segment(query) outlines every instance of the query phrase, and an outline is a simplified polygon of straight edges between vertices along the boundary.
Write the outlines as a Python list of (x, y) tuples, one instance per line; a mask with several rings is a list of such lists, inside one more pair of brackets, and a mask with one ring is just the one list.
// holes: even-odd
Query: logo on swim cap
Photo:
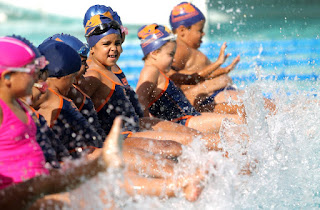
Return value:
[(100, 39), (107, 35), (112, 34), (119, 34), (121, 37), (121, 31), (119, 23), (103, 15), (95, 15), (90, 18), (85, 27), (85, 34), (88, 44), (90, 48), (94, 46)]
[(175, 6), (171, 12), (170, 19), (170, 24), (173, 30), (174, 29), (175, 29), (182, 25), (186, 27), (192, 26), (194, 24), (202, 20), (205, 20), (205, 18), (202, 12), (194, 5), (190, 3), (184, 2), (183, 2), (176, 6)]
[(175, 37), (172, 33), (170, 29), (165, 26), (159, 25), (154, 23), (154, 24), (142, 26), (139, 30), (138, 33), (138, 37), (141, 41), (140, 45), (142, 49), (145, 56), (151, 52), (154, 51), (158, 49), (166, 43), (171, 40), (175, 40)]

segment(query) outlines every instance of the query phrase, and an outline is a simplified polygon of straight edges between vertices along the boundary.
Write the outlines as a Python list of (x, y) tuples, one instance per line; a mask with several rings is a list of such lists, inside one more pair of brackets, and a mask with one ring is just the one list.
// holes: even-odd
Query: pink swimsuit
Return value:
[(0, 105), (2, 110), (3, 116), (2, 124), (0, 124), (0, 189), (4, 188), (14, 183), (18, 183), (38, 175), (44, 174), (48, 174), (48, 170), (44, 167), (45, 161), (43, 153), (36, 140), (36, 126), (32, 118), (28, 112), (18, 100), (18, 102), (25, 111), (29, 122), (26, 124), (21, 121), (4, 102), (0, 98)]

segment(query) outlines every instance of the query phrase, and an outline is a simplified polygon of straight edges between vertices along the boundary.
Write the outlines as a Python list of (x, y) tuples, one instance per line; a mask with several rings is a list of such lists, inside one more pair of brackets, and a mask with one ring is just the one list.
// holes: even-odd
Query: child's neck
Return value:
[(15, 104), (17, 99), (17, 97), (16, 97), (10, 93), (10, 90), (2, 88), (0, 88), (0, 98), (7, 104)]
[[(92, 56), (91, 58), (92, 60), (91, 64), (98, 66), (97, 67), (102, 70), (111, 71), (111, 67), (113, 66), (110, 66), (104, 65)], [(88, 67), (93, 66), (91, 65)]]

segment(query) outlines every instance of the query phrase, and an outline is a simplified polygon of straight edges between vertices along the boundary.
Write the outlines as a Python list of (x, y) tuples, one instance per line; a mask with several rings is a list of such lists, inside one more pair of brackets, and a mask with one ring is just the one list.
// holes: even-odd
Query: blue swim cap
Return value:
[(160, 25), (154, 23), (154, 24), (142, 26), (138, 31), (138, 37), (141, 41), (140, 45), (144, 54), (144, 56), (148, 55), (149, 53), (158, 49), (166, 43), (171, 40), (175, 40), (176, 37), (172, 33), (170, 29), (164, 26)]
[(48, 40), (54, 40), (66, 43), (67, 44), (72, 47), (75, 51), (77, 51), (79, 55), (83, 57), (87, 57), (90, 50), (89, 47), (77, 38), (71, 35), (67, 34), (60, 33), (62, 34), (56, 34), (48, 38), (43, 42), (45, 42)]
[(198, 22), (202, 20), (205, 20), (205, 18), (202, 12), (194, 5), (190, 3), (186, 2), (182, 2), (173, 8), (170, 15), (170, 24), (172, 28), (172, 29), (176, 29), (181, 25), (186, 26), (184, 27), (189, 27)]
[(97, 15), (103, 15), (118, 22), (121, 26), (122, 24), (120, 17), (117, 13), (118, 12), (113, 11), (111, 7), (108, 7), (104, 5), (93, 5), (86, 11), (83, 22), (83, 26), (85, 27), (88, 20), (89, 21), (92, 16)]
[(121, 32), (120, 25), (115, 21), (103, 15), (95, 15), (91, 17), (89, 21), (87, 21), (85, 28), (85, 35), (90, 48), (94, 46), (100, 39), (110, 34), (119, 34), (121, 37)]
[(49, 77), (61, 77), (69, 75), (79, 71), (81, 67), (81, 59), (77, 52), (71, 47), (65, 43), (53, 40), (48, 40), (40, 44), (38, 48), (40, 52), (44, 55), (49, 62), (49, 64), (44, 68), (48, 70)]

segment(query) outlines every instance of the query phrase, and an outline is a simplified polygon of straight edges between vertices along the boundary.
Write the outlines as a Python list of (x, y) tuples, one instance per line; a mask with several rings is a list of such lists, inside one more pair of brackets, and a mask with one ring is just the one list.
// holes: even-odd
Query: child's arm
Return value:
[(217, 77), (223, 74), (228, 74), (231, 70), (235, 69), (234, 68), (240, 60), (240, 56), (238, 55), (233, 61), (231, 64), (226, 67), (217, 69), (217, 70), (213, 72), (208, 76), (207, 75), (207, 79), (209, 79)]
[(201, 76), (197, 73), (190, 74), (186, 74), (182, 72), (173, 70), (172, 69), (166, 74), (175, 84), (182, 85), (195, 85), (200, 82), (205, 80), (203, 77), (199, 77)]
[(80, 89), (84, 91), (89, 97), (93, 97), (91, 96), (96, 92), (99, 87), (101, 83), (101, 76), (98, 72), (94, 71), (88, 71), (88, 69), (84, 76), (84, 78), (79, 85)]
[(142, 107), (143, 113), (144, 111), (144, 116), (149, 116), (149, 113), (148, 108), (150, 103), (153, 99), (153, 93), (154, 91), (157, 87), (159, 74), (160, 74), (158, 70), (154, 67), (150, 66), (146, 67), (146, 65), (142, 70), (140, 74), (140, 77), (137, 85), (136, 92), (138, 96), (139, 101)]
[(69, 164), (67, 169), (52, 170), (49, 176), (38, 176), (21, 183), (10, 186), (4, 189), (0, 190), (0, 206), (4, 209), (23, 209), (27, 207), (31, 204), (38, 198), (47, 194), (52, 194), (75, 188), (78, 184), (83, 182), (89, 178), (95, 176), (98, 172), (105, 171), (107, 167), (112, 167), (116, 168), (121, 167), (122, 159), (120, 158), (121, 152), (118, 146), (119, 142), (120, 129), (121, 121), (118, 117), (114, 122), (110, 132), (104, 144), (103, 148), (99, 150), (93, 155), (84, 158), (84, 160)]
[[(226, 43), (225, 41), (221, 47), (219, 56), (215, 63), (211, 63), (208, 65), (198, 73), (199, 75), (200, 76), (207, 79), (212, 78), (214, 78), (210, 75), (214, 74), (215, 76), (215, 77), (225, 73), (224, 70), (220, 70), (219, 68), (226, 60), (230, 55), (231, 54), (225, 54), (225, 50), (227, 46)], [(217, 71), (217, 73), (214, 72)]]
[[(222, 70), (215, 73), (219, 68), (225, 61), (229, 56), (230, 54), (225, 55), (225, 50), (227, 46), (225, 42), (221, 47), (220, 53), (218, 58), (216, 62), (212, 63), (211, 63), (209, 59), (199, 51), (195, 52), (197, 53), (196, 59), (201, 59), (199, 58), (206, 59), (202, 61), (208, 65), (201, 70), (199, 70), (196, 65), (194, 69), (189, 69), (185, 67), (186, 62), (177, 62), (173, 64), (173, 69), (177, 68), (178, 70), (179, 68), (179, 73), (178, 73), (174, 71), (169, 72), (168, 76), (177, 84), (184, 84), (189, 85), (196, 84), (201, 81), (208, 79), (224, 74), (225, 70)], [(175, 55), (175, 59), (180, 60), (184, 57), (181, 52), (179, 55)], [(198, 54), (202, 54), (201, 56)]]

